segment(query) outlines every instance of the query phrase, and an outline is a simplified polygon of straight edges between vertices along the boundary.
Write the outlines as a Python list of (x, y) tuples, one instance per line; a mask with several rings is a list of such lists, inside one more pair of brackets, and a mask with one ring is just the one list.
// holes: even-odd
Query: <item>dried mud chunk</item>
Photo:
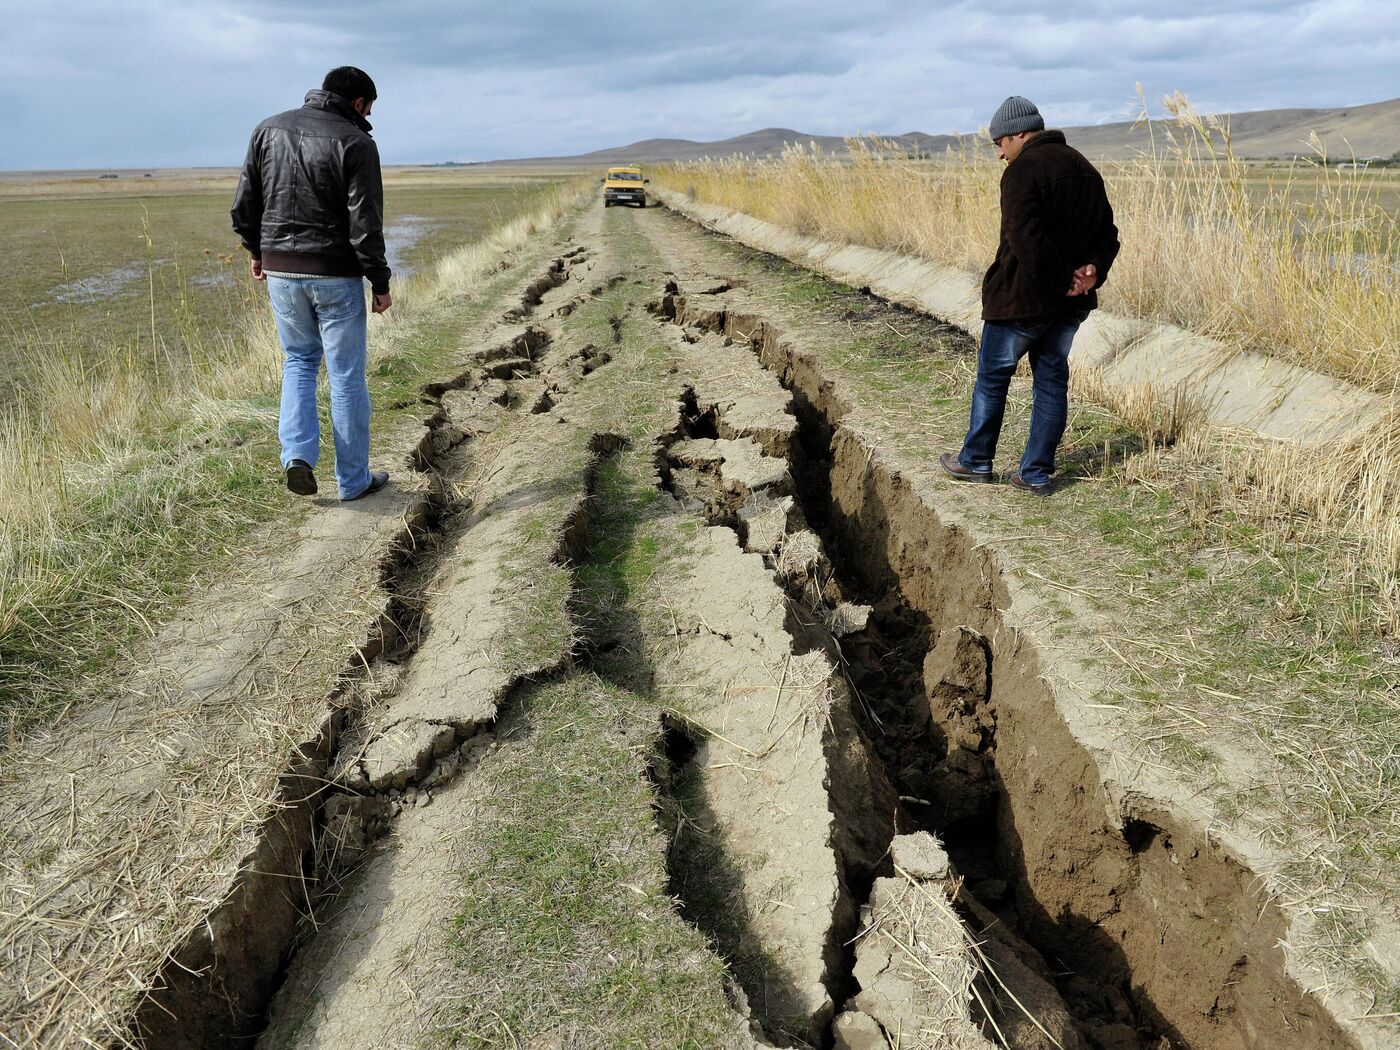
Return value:
[(767, 456), (786, 460), (790, 459), (797, 429), (797, 422), (790, 412), (791, 396), (784, 391), (774, 391), (770, 393), (742, 395), (717, 406), (717, 427), (722, 438), (741, 438), (754, 440)]
[(783, 496), (775, 499), (762, 492), (754, 496), (739, 512), (745, 550), (770, 555), (781, 545), (786, 534), (794, 504), (792, 496)]
[(415, 719), (391, 726), (379, 737), (371, 742), (362, 761), (366, 776), (374, 789), (401, 788), (426, 773), (434, 758), (444, 753), (450, 747), (454, 737), (454, 730), (449, 726), (420, 721)]
[(870, 606), (844, 602), (840, 602), (825, 615), (827, 628), (834, 637), (841, 638), (865, 630), (873, 610)]
[(847, 1011), (838, 1017), (833, 1026), (834, 1050), (889, 1050), (889, 1043), (877, 1022), (866, 1014)]
[(325, 807), (325, 828), (317, 844), (317, 871), (343, 870), (352, 866), (361, 858), (376, 836), (380, 827), (388, 818), (388, 803), (384, 798), (335, 793), (327, 801)]
[(741, 499), (761, 490), (770, 490), (775, 494), (785, 494), (792, 488), (787, 460), (765, 455), (757, 443), (747, 438), (734, 439), (694, 438), (677, 442), (668, 451), (668, 456), (674, 461), (689, 467), (718, 472), (726, 492)]
[(986, 704), (988, 697), (988, 644), (982, 635), (966, 626), (955, 626), (940, 631), (936, 644), (923, 661), (923, 680), (929, 715), (944, 730), (950, 745), (978, 752), (989, 742), (994, 725)]
[(861, 988), (851, 1004), (878, 1022), (879, 1027), (892, 1036), (902, 1050), (992, 1050), (971, 1015), (972, 987), (979, 973), (960, 919), (953, 911), (941, 884), (915, 884), (901, 878), (877, 880), (863, 918), (867, 934), (857, 941), (854, 976)]
[(1088, 1046), (1055, 985), (1048, 977), (1049, 968), (1035, 950), (1015, 936), (1000, 919), (978, 900), (964, 895), (960, 900), (975, 921), (974, 933), (984, 958), (983, 967), (995, 974), (995, 979), (985, 974), (979, 979), (983, 1000), (990, 1005), (993, 1020), (1005, 1035), (1008, 1045), (1033, 1050), (1088, 1050)]
[(502, 380), (510, 380), (533, 372), (534, 364), (529, 357), (515, 357), (493, 362), (485, 368), (485, 372), (488, 376)]
[(891, 858), (894, 864), (915, 880), (941, 880), (950, 876), (950, 859), (938, 839), (927, 831), (894, 837), (891, 844)]
[(813, 580), (830, 575), (829, 566), (820, 539), (811, 530), (802, 530), (788, 536), (783, 543), (777, 566), (779, 573), (791, 590), (800, 590)]

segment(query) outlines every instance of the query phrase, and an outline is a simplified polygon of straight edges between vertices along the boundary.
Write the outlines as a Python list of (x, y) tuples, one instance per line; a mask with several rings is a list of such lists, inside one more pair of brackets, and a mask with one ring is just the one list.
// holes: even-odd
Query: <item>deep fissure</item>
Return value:
[[(785, 356), (768, 342), (777, 335), (757, 317), (733, 314), (728, 308), (693, 310), (671, 287), (652, 312), (698, 331), (744, 340), (792, 396), (799, 429), (791, 461), (798, 520), (817, 533), (830, 574), (827, 587), (814, 589), (809, 578), (796, 588), (787, 580), (790, 599), (813, 619), (795, 625), (828, 646), (840, 662), (858, 702), (854, 706), (862, 729), (900, 795), (899, 831), (929, 831), (939, 836), (963, 880), (961, 914), (974, 931), (991, 920), (1018, 931), (1016, 888), (1020, 880), (1009, 868), (1003, 841), (1001, 785), (996, 769), (996, 711), (991, 692), (991, 652), (986, 651), (981, 685), (925, 698), (924, 666), (940, 627), (904, 599), (898, 574), (879, 557), (880, 544), (869, 541), (869, 528), (890, 529), (890, 522), (847, 521), (832, 500), (833, 441), (839, 425), (817, 406), (789, 367), (773, 367)], [(1100, 996), (1086, 996), (1067, 979), (1076, 976), (1064, 962), (1059, 941), (1043, 934), (1030, 942), (1045, 961), (1042, 975), (1055, 981), (1078, 1028), (1098, 1046), (1097, 1032), (1112, 1027), (1122, 1047), (1123, 1021), (1128, 1019), (1140, 1046), (1186, 1045), (1134, 987), (1130, 970), (1109, 983), (1097, 974)], [(864, 628), (838, 640), (819, 629), (824, 602), (847, 601), (870, 608)], [(700, 423), (704, 418), (691, 393), (683, 419)], [(876, 872), (851, 887), (864, 901)], [(944, 718), (930, 717), (929, 702), (946, 705)], [(734, 526), (733, 516), (708, 514), (712, 523)]]

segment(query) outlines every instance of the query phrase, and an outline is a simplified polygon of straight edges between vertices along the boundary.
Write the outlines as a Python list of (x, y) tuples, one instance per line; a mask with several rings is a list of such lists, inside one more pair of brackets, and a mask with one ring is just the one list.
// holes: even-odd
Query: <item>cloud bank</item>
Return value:
[(606, 3), (305, 0), (301, 2), (134, 0), (120, 6), (94, 0), (60, 0), (43, 8), (0, 9), (0, 97), (9, 125), (0, 146), (0, 169), (237, 165), (252, 126), (269, 113), (294, 107), (331, 65), (358, 64), (375, 78), (381, 95), (372, 119), (387, 164), (570, 154), (662, 135), (714, 140), (771, 125), (823, 134), (971, 131), (983, 126), (1001, 99), (1014, 92), (1034, 99), (1053, 124), (1080, 124), (1122, 119), (1136, 111), (1135, 84), (1154, 97), (1180, 90), (1206, 111), (1351, 105), (1400, 96), (1400, 0), (1241, 0), (1165, 2), (1149, 17), (1101, 0), (1054, 5), (1036, 0), (941, 3), (871, 0), (855, 3), (731, 0), (671, 5), (618, 0)]

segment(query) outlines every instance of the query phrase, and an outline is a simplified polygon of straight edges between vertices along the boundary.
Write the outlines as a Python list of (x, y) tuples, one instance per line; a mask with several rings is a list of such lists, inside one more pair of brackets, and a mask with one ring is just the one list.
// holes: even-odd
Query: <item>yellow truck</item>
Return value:
[(644, 178), (640, 168), (634, 165), (608, 168), (604, 181), (604, 199), (605, 207), (610, 207), (616, 203), (633, 203), (646, 208), (646, 192), (643, 186), (650, 181)]

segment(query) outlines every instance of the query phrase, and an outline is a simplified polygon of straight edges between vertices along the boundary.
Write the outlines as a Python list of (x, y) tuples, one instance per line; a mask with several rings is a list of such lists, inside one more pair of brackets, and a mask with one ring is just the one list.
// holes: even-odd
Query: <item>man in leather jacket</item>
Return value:
[(367, 358), (367, 318), (363, 281), (370, 280), (373, 313), (384, 313), (392, 304), (383, 233), (383, 192), (378, 152), (366, 119), (378, 94), (369, 76), (353, 66), (330, 70), (320, 90), (309, 91), (302, 107), (265, 119), (253, 132), (231, 212), (232, 224), (250, 255), (251, 276), (267, 283), (284, 357), (279, 436), (288, 489), (300, 495), (316, 494), (315, 468), (320, 441), (316, 399), (317, 378), (323, 358), (329, 378), (337, 486), (341, 500), (354, 500), (385, 487), (388, 473), (369, 471), (370, 403), (365, 374)]
[(1042, 116), (1030, 101), (1015, 95), (1004, 102), (992, 120), (989, 133), (1006, 165), (1001, 181), (1001, 235), (996, 257), (983, 280), (983, 329), (968, 432), (959, 454), (943, 453), (939, 463), (956, 480), (989, 482), (1011, 378), (1022, 356), (1030, 356), (1033, 395), (1029, 437), (1018, 469), (1009, 479), (1013, 486), (1039, 496), (1049, 495), (1057, 448), (1068, 419), (1069, 350), (1079, 325), (1097, 305), (1096, 289), (1102, 285), (1119, 250), (1118, 235), (1102, 177), (1089, 161), (1067, 144), (1063, 132), (1045, 130)]

